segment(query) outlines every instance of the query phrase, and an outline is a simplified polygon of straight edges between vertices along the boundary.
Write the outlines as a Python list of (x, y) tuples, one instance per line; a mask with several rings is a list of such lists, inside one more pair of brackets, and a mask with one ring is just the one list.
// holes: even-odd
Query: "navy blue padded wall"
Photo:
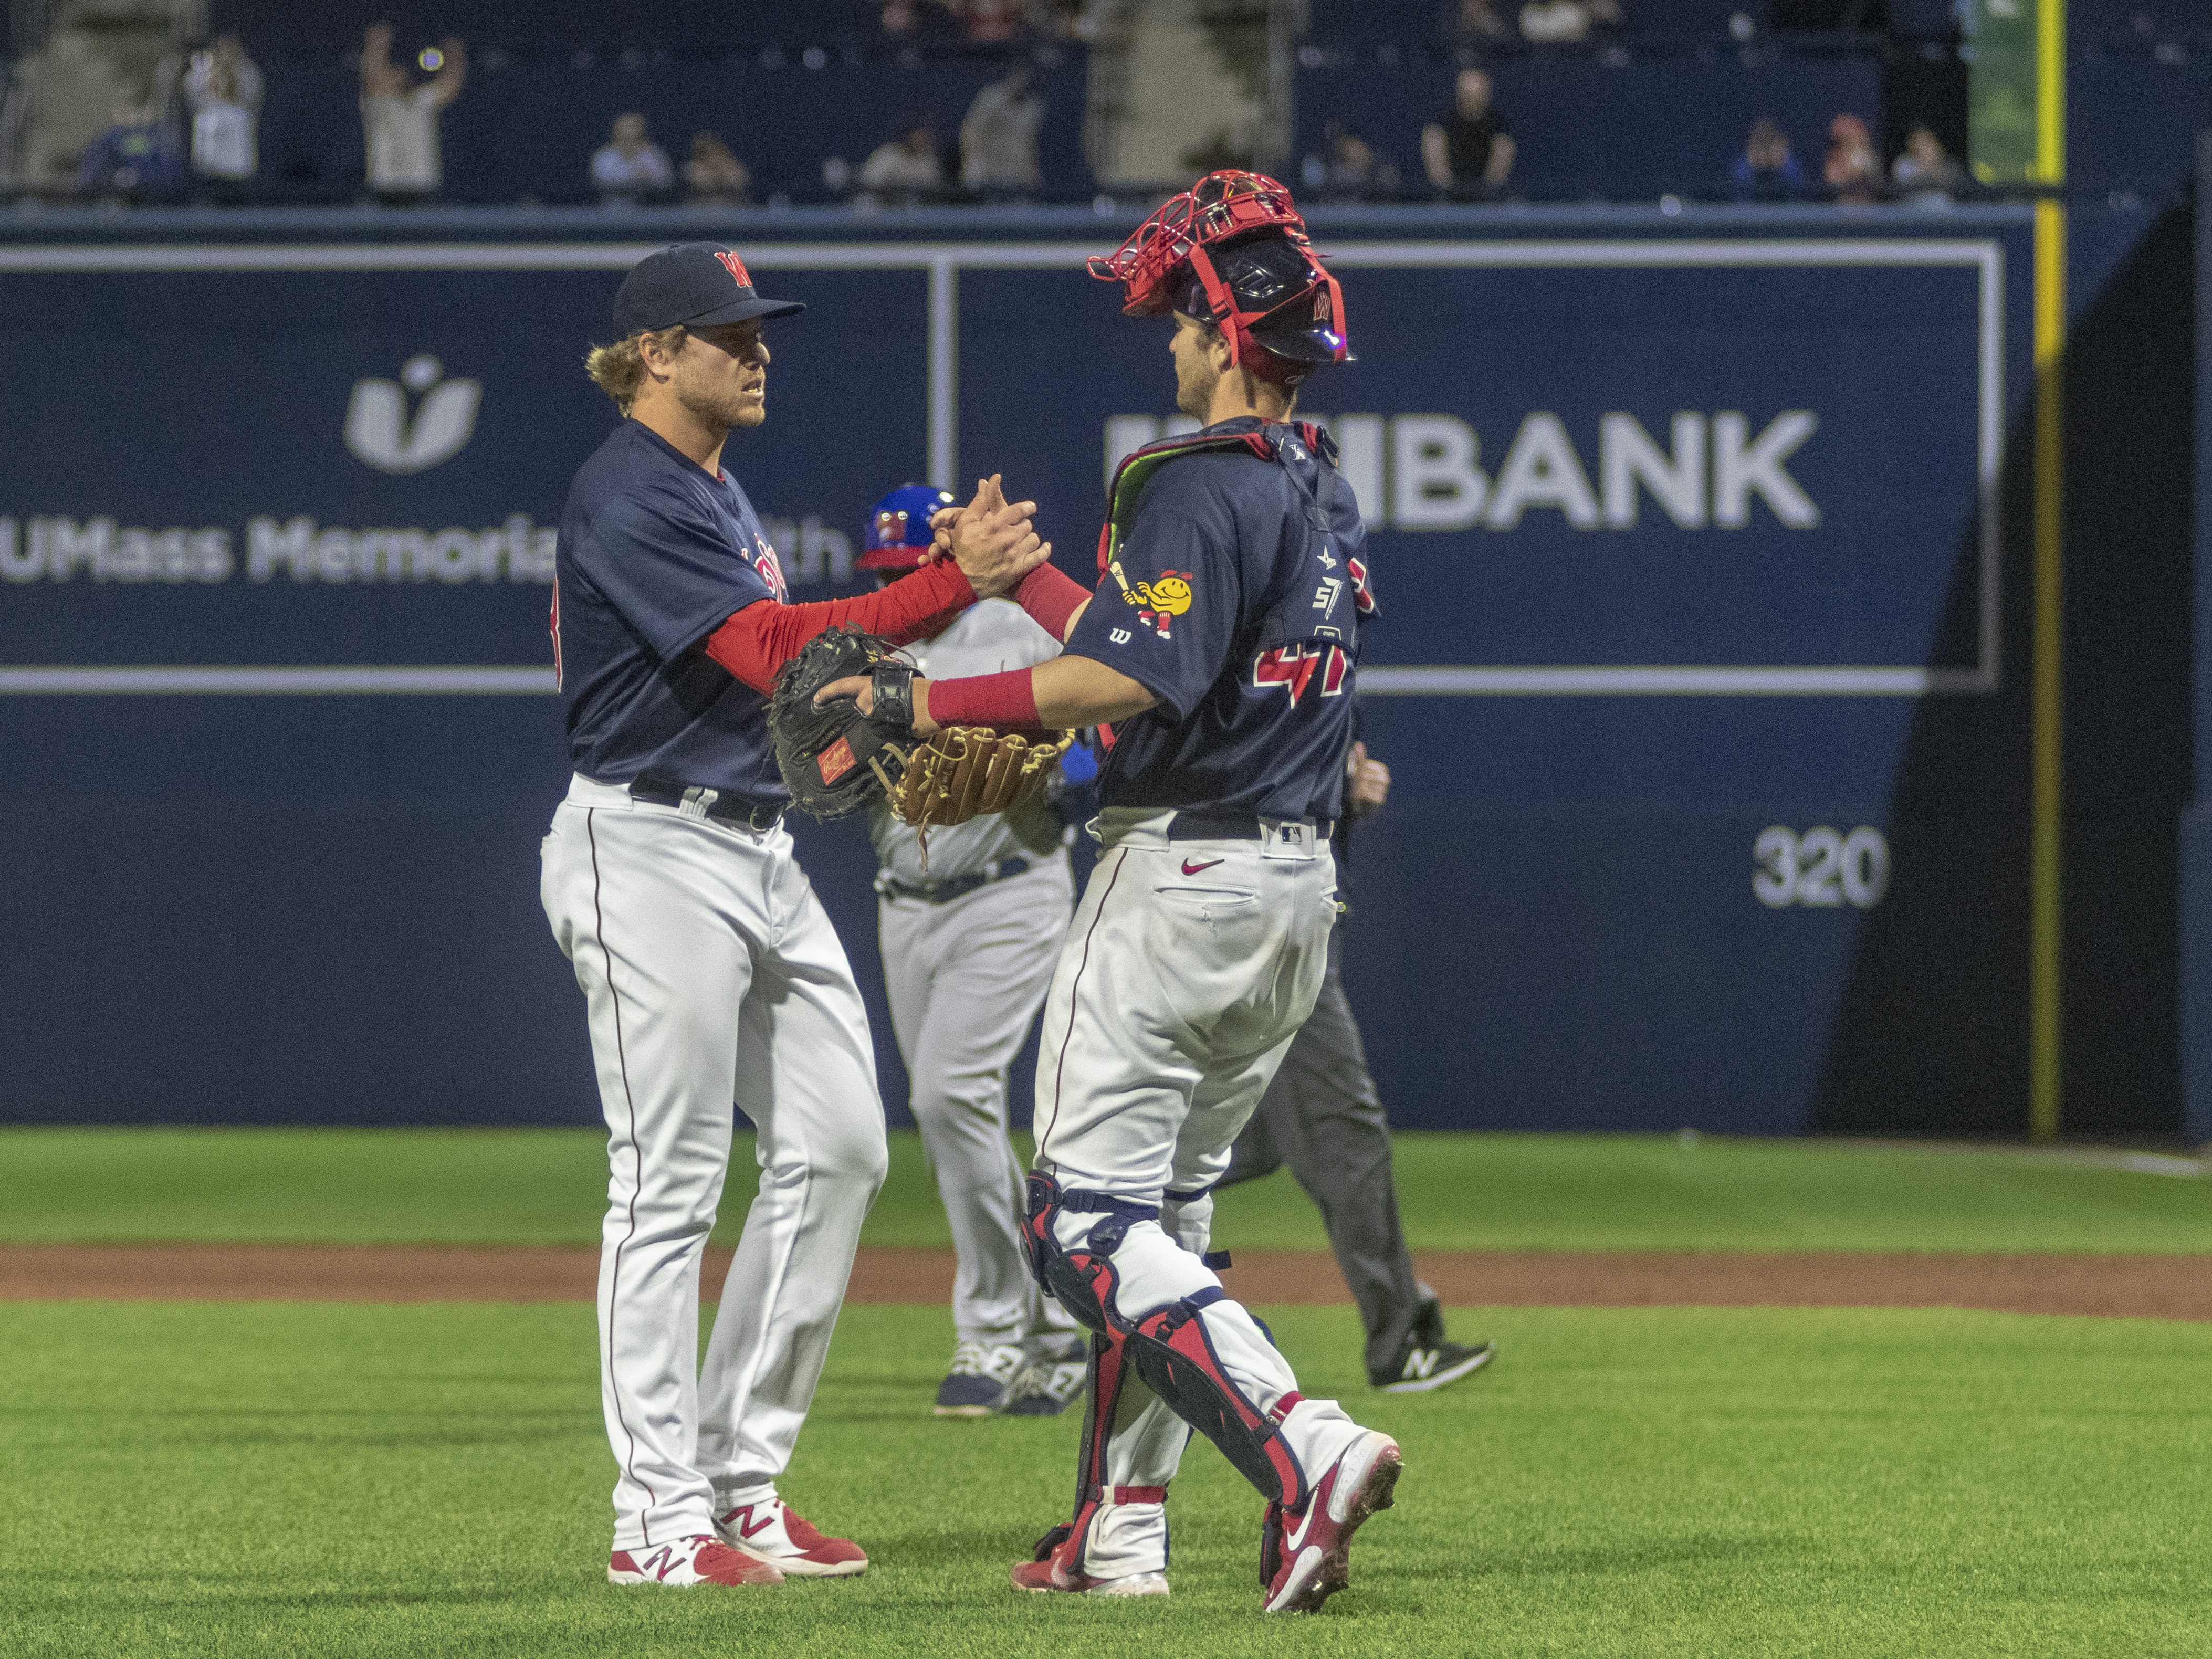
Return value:
[[(1800, 161), (1815, 176), (1829, 121), (1839, 112), (1858, 113), (1880, 126), (1881, 68), (1873, 60), (1767, 56), (1749, 65), (1731, 56), (1710, 64), (1686, 58), (1647, 59), (1611, 69), (1587, 58), (1527, 58), (1495, 66), (1496, 106), (1517, 139), (1514, 193), (1546, 197), (1725, 194), (1728, 172), (1754, 118), (1771, 114), (1792, 137)], [(1410, 188), (1420, 186), (1419, 131), (1449, 107), (1455, 70), (1444, 64), (1389, 67), (1370, 61), (1305, 70), (1297, 80), (1299, 153), (1317, 152), (1327, 122), (1340, 119), (1357, 128), (1395, 162)]]

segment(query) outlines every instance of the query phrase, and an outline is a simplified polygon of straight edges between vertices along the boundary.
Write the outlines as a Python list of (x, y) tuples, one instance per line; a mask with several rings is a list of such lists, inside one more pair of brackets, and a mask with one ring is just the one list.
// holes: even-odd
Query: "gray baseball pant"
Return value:
[(1300, 1029), (1249, 1121), (1235, 1143), (1224, 1186), (1268, 1175), (1285, 1165), (1318, 1207), (1341, 1273), (1359, 1308), (1366, 1338), (1364, 1359), (1371, 1377), (1392, 1372), (1435, 1294), (1415, 1273), (1400, 1222), (1387, 1120), (1366, 1062), (1363, 1042), (1342, 984), (1340, 935), (1331, 937), (1325, 981), (1312, 1015)]
[(1055, 852), (1024, 873), (1000, 880), (945, 903), (885, 896), (879, 902), (879, 935), (894, 1031), (911, 1080), (909, 1100), (952, 1231), (957, 1261), (952, 1310), (958, 1337), (986, 1343), (1020, 1342), (1051, 1333), (1075, 1334), (1076, 1322), (1038, 1291), (1019, 1239), (1025, 1177), (1008, 1139), (1007, 1074), (1050, 985), (1073, 905), (1073, 877), (1066, 854)]

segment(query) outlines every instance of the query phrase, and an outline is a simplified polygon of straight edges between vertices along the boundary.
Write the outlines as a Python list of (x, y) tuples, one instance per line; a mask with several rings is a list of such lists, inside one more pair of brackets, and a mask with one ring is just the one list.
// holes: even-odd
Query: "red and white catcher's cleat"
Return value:
[(675, 1587), (719, 1586), (771, 1586), (783, 1583), (786, 1575), (775, 1563), (747, 1551), (732, 1548), (712, 1535), (698, 1534), (648, 1549), (613, 1551), (608, 1567), (609, 1582), (619, 1585), (660, 1584)]
[(1169, 1596), (1169, 1584), (1164, 1572), (1145, 1572), (1112, 1578), (1095, 1578), (1073, 1566), (1077, 1545), (1064, 1525), (1046, 1536), (1048, 1540), (1060, 1534), (1044, 1559), (1016, 1563), (1011, 1571), (1011, 1583), (1015, 1589), (1034, 1593), (1059, 1592), (1109, 1597)]
[(1353, 1532), (1374, 1513), (1394, 1505), (1393, 1489), (1402, 1470), (1402, 1455), (1395, 1443), (1381, 1433), (1364, 1430), (1315, 1484), (1304, 1509), (1294, 1512), (1270, 1504), (1261, 1544), (1261, 1581), (1267, 1591), (1264, 1613), (1312, 1612), (1348, 1583), (1348, 1552)]
[(862, 1573), (869, 1561), (861, 1547), (850, 1540), (827, 1537), (776, 1497), (732, 1509), (716, 1518), (716, 1528), (726, 1544), (769, 1559), (786, 1575), (796, 1577), (843, 1577)]

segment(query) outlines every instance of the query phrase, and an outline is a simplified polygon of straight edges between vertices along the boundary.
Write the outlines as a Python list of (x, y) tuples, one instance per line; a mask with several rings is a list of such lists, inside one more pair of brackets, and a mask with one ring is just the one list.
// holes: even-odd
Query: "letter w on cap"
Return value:
[(726, 269), (739, 285), (749, 288), (752, 286), (750, 276), (744, 264), (737, 254), (727, 251), (717, 250), (714, 256)]

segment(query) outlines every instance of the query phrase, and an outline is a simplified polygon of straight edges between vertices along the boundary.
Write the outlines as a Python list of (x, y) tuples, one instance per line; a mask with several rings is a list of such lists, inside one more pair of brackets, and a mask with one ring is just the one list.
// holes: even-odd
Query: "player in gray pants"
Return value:
[[(1341, 982), (1341, 927), (1330, 938), (1324, 988), (1236, 1144), (1224, 1186), (1269, 1175), (1285, 1165), (1321, 1211), (1333, 1251), (1359, 1309), (1366, 1334), (1364, 1360), (1371, 1384), (1388, 1392), (1434, 1389), (1470, 1374), (1494, 1357), (1492, 1344), (1461, 1345), (1446, 1340), (1438, 1298), (1416, 1276), (1400, 1222), (1387, 1120), (1365, 1060), (1364, 1043)], [(1350, 823), (1378, 810), (1389, 793), (1389, 771), (1355, 741), (1348, 761), (1346, 812), (1337, 822), (1335, 854), (1341, 883), (1348, 873)]]
[[(1008, 1139), (1007, 1075), (1050, 986), (1075, 898), (1062, 819), (1044, 802), (928, 832), (926, 858), (919, 834), (878, 800), (870, 829), (878, 860), (879, 938), (895, 1036), (910, 1078), (910, 1103), (953, 1234), (957, 1265), (953, 1298), (956, 1352), (933, 1405), (937, 1416), (1055, 1415), (1081, 1395), (1087, 1370), (1088, 1340), (1071, 1316), (1040, 1292), (1019, 1242), (1024, 1177)], [(1027, 666), (1058, 654), (1059, 645), (1012, 603), (973, 606), (944, 631), (904, 651), (924, 673), (955, 677)], [(933, 512), (955, 503), (947, 493), (911, 484), (890, 494), (872, 510), (860, 566), (887, 583), (918, 568), (930, 542)]]

